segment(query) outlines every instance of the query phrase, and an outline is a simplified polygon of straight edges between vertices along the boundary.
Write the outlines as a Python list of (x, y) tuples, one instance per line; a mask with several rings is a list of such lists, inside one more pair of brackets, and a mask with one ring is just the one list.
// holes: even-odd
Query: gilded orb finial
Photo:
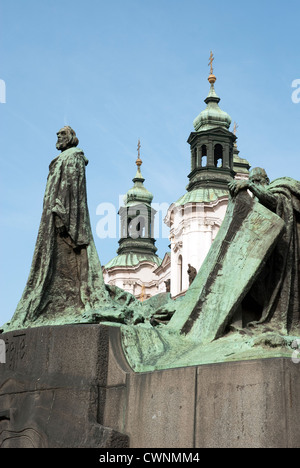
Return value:
[(141, 167), (142, 161), (140, 157), (140, 149), (141, 147), (140, 140), (138, 140), (137, 151), (138, 149), (138, 157), (136, 161), (136, 165), (137, 165), (139, 169), (140, 165)]
[(208, 78), (208, 80), (210, 84), (214, 84), (216, 80), (216, 78), (214, 74), (213, 73), (213, 65), (214, 57), (212, 51), (210, 53), (210, 57), (208, 65), (210, 66), (210, 74)]

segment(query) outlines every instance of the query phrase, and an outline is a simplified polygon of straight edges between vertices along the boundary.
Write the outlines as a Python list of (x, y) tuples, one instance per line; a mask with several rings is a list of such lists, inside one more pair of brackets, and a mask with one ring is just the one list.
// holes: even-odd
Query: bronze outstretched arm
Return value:
[(250, 190), (257, 199), (264, 205), (270, 209), (275, 210), (277, 203), (277, 198), (274, 194), (270, 192), (267, 185), (256, 184), (248, 180), (241, 181), (233, 181), (229, 184), (229, 188), (230, 192), (233, 197), (237, 195), (241, 190), (246, 190), (246, 189)]
[(249, 181), (247, 180), (238, 180), (240, 181), (235, 180), (231, 182), (228, 185), (230, 193), (233, 197), (237, 195), (241, 190), (245, 190), (249, 188)]

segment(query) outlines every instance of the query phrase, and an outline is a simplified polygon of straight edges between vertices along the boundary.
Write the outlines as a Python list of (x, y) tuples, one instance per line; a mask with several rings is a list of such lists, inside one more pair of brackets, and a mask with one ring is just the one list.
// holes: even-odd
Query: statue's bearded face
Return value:
[(63, 151), (69, 147), (69, 143), (71, 139), (71, 137), (70, 133), (67, 128), (63, 128), (57, 132), (57, 139), (56, 148), (59, 150)]

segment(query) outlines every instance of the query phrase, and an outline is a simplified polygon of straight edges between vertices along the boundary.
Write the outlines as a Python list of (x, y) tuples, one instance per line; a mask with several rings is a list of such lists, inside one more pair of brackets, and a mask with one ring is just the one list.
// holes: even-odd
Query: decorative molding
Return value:
[(132, 286), (136, 284), (136, 281), (127, 279), (125, 280), (123, 280), (123, 286), (130, 285), (128, 286)]
[(173, 247), (173, 251), (176, 252), (182, 249), (183, 243), (182, 241), (178, 241), (178, 243), (177, 241)]

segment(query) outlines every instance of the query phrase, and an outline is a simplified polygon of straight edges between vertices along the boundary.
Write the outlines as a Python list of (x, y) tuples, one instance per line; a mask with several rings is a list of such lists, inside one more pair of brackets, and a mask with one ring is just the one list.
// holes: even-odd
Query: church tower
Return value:
[(229, 129), (231, 122), (230, 116), (219, 107), (220, 98), (217, 95), (214, 86), (216, 79), (214, 74), (212, 65), (213, 57), (211, 52), (210, 63), (210, 74), (208, 78), (210, 85), (210, 89), (207, 97), (204, 102), (207, 106), (195, 119), (193, 123), (195, 131), (191, 133), (188, 139), (191, 151), (191, 171), (188, 176), (189, 182), (187, 189), (189, 191), (202, 187), (227, 189), (228, 184), (234, 176), (233, 165), (233, 149), (236, 136)]
[(144, 300), (158, 293), (158, 285), (157, 276), (154, 272), (157, 267), (161, 265), (161, 260), (156, 253), (155, 239), (153, 238), (154, 228), (154, 219), (156, 211), (152, 207), (153, 194), (148, 191), (144, 185), (145, 180), (142, 175), (141, 170), (142, 161), (140, 155), (140, 140), (138, 143), (138, 157), (136, 161), (137, 171), (133, 181), (134, 185), (128, 191), (124, 197), (124, 205), (119, 209), (120, 223), (120, 232), (119, 247), (117, 251), (117, 256), (107, 263), (103, 269), (104, 281), (108, 284), (117, 286), (132, 294), (138, 298)]
[(155, 255), (157, 250), (153, 236), (154, 228), (154, 219), (156, 211), (152, 208), (151, 204), (153, 199), (152, 193), (147, 190), (144, 185), (144, 179), (141, 173), (141, 169), (142, 161), (140, 157), (140, 140), (138, 143), (138, 157), (136, 161), (137, 169), (136, 175), (133, 179), (134, 185), (127, 193), (124, 198), (124, 206), (120, 208), (119, 212), (121, 225), (121, 237), (119, 241), (119, 248), (117, 252), (120, 255), (129, 255), (133, 254), (145, 257)]
[(205, 258), (225, 216), (229, 196), (228, 183), (233, 180), (238, 171), (241, 178), (246, 178), (249, 166), (247, 161), (239, 158), (236, 143), (236, 134), (230, 131), (231, 119), (229, 115), (219, 107), (220, 99), (216, 93), (214, 85), (216, 81), (212, 64), (214, 59), (211, 52), (210, 59), (210, 74), (208, 78), (210, 86), (209, 92), (205, 100), (206, 107), (193, 121), (194, 130), (187, 140), (190, 146), (191, 156), (191, 170), (188, 176), (189, 182), (186, 188), (187, 192), (169, 207), (165, 220), (170, 230), (171, 252), (171, 296), (176, 297), (185, 293), (193, 278), (191, 271), (198, 271)]

